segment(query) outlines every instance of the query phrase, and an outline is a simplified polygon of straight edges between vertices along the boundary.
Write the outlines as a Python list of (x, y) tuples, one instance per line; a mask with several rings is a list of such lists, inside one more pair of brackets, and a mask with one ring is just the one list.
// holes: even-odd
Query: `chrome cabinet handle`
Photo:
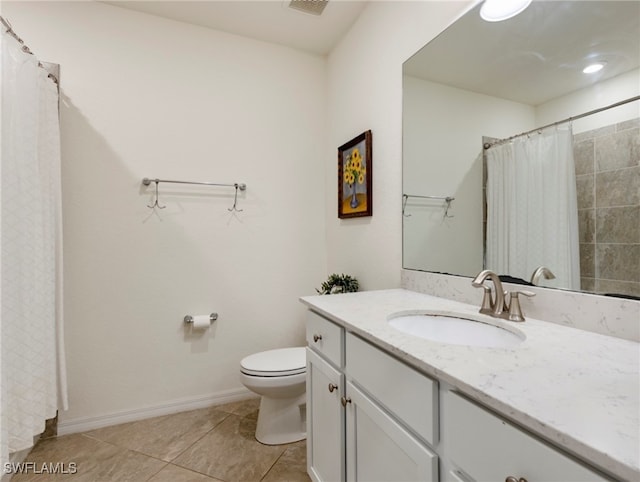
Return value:
[(313, 337), (313, 341), (316, 343), (321, 340), (322, 340), (322, 335), (316, 334), (314, 334)]
[(505, 480), (505, 482), (526, 482), (528, 481), (524, 478), (517, 478), (513, 476), (508, 476)]
[(338, 389), (338, 386), (332, 383), (329, 383), (328, 388), (331, 393), (335, 390)]
[(343, 407), (346, 407), (347, 404), (352, 402), (350, 398), (342, 397), (341, 398), (341, 403)]

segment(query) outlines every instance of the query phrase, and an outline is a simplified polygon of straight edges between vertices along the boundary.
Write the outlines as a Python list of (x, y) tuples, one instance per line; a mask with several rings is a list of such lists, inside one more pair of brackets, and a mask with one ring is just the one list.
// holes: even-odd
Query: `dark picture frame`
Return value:
[(367, 131), (349, 141), (338, 148), (338, 217), (342, 219), (368, 216), (372, 216), (372, 136), (371, 129)]

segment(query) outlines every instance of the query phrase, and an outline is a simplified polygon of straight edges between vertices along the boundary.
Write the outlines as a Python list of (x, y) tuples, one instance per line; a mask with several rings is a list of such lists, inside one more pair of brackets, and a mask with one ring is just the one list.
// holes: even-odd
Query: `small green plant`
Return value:
[(355, 292), (359, 291), (359, 284), (357, 279), (348, 275), (343, 274), (339, 275), (334, 273), (328, 277), (327, 281), (323, 282), (320, 290), (316, 289), (317, 293), (321, 295)]

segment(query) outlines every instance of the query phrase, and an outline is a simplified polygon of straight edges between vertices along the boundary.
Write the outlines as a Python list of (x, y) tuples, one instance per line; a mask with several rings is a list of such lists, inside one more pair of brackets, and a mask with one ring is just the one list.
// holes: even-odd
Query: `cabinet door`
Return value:
[(428, 482), (438, 480), (438, 465), (437, 456), (431, 452), (416, 438), (403, 428), (365, 395), (349, 382), (346, 386), (346, 433), (347, 439), (346, 456), (347, 481), (377, 482), (393, 482), (412, 481)]
[(450, 391), (445, 393), (444, 424), (444, 438), (448, 455), (455, 465), (471, 478), (478, 481), (503, 481), (508, 477), (512, 477), (516, 480), (524, 479), (529, 482), (576, 482), (603, 481), (607, 479), (558, 451), (552, 447), (505, 421), (481, 407)]
[(315, 482), (340, 482), (344, 480), (344, 411), (341, 405), (340, 400), (344, 393), (342, 374), (335, 369), (313, 351), (307, 348), (307, 393), (307, 469), (310, 476)]
[(438, 442), (438, 383), (349, 332), (346, 336), (346, 375), (379, 405), (383, 407), (408, 428), (434, 447)]

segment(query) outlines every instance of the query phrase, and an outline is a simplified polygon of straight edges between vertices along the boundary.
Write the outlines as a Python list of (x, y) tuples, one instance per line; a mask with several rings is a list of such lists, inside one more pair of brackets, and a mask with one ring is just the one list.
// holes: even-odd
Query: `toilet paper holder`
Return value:
[[(194, 319), (192, 315), (186, 315), (184, 318), (184, 322), (185, 324), (189, 324), (193, 323)], [(211, 313), (209, 317), (210, 321), (212, 322), (217, 320), (218, 316), (218, 314), (216, 313)]]

